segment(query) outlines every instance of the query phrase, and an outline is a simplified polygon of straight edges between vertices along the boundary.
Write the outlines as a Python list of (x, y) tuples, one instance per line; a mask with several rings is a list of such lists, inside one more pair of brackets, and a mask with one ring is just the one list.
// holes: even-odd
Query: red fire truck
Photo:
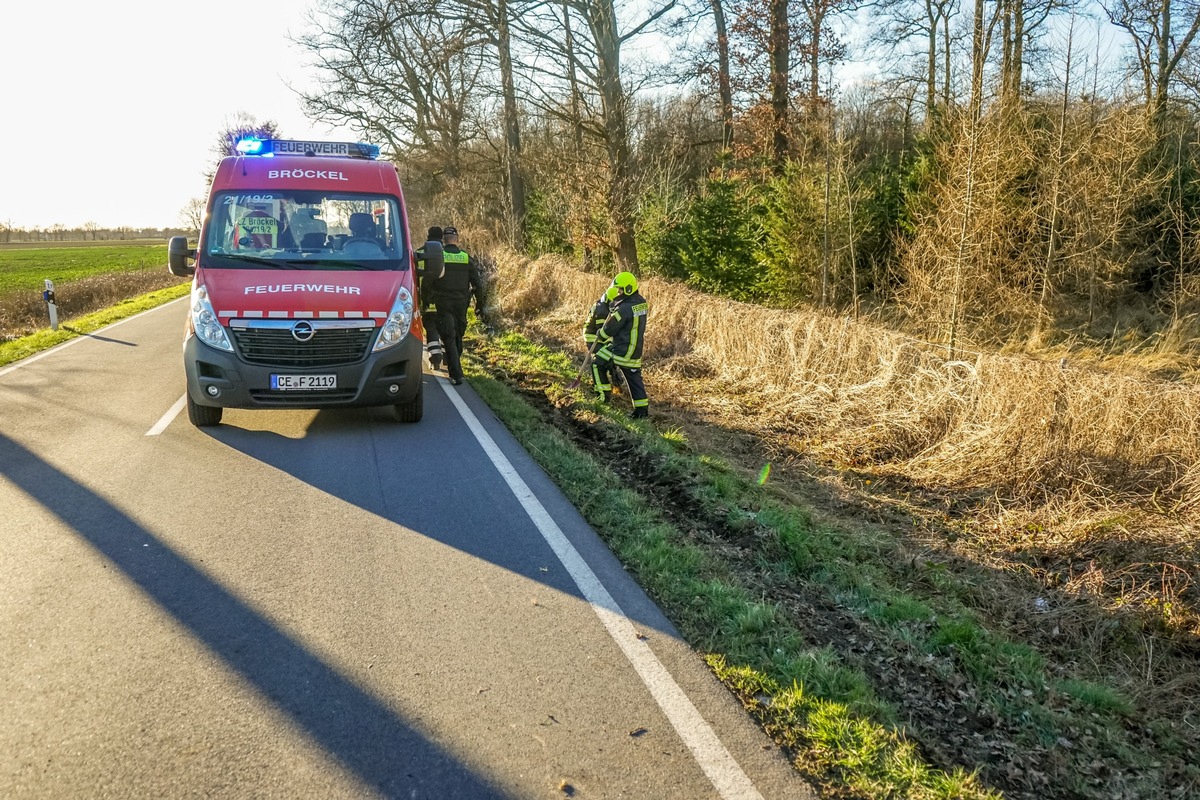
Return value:
[[(223, 158), (213, 179), (197, 249), (190, 248), (184, 236), (169, 240), (169, 269), (175, 275), (194, 276), (184, 346), (188, 414), (192, 423), (200, 427), (219, 424), (224, 408), (311, 408), (392, 405), (401, 422), (416, 422), (422, 417), (422, 332), (416, 299), (417, 283), (403, 195), (396, 166), (379, 159), (379, 148), (366, 144), (247, 139), (238, 145), (240, 155)], [(437, 261), (436, 248), (426, 256)]]

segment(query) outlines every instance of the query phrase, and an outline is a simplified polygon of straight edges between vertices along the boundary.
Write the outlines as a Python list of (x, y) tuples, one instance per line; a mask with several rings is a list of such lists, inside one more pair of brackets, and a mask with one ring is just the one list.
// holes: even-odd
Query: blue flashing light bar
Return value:
[(259, 139), (255, 137), (246, 137), (237, 143), (236, 148), (239, 154), (261, 156), (290, 155), (300, 155), (362, 158), (374, 160), (380, 158), (380, 146), (366, 143), (330, 142), (272, 139)]
[(238, 153), (245, 155), (259, 155), (262, 151), (264, 143), (263, 141), (254, 137), (249, 137), (239, 141), (236, 146)]

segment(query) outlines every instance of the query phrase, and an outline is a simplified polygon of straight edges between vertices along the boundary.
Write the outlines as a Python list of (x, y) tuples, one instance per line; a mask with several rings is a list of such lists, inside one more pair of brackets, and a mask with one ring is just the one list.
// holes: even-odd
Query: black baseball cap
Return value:
[(457, 228), (453, 226), (446, 226), (443, 231), (445, 236), (457, 236), (458, 232)]

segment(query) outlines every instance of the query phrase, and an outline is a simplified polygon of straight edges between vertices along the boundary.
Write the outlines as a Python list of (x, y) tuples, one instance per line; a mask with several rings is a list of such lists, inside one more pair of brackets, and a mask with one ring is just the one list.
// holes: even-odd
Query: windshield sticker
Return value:
[(278, 230), (279, 223), (274, 217), (266, 216), (247, 215), (241, 218), (240, 225), (245, 232), (253, 235), (264, 234), (275, 234)]
[(254, 194), (252, 195), (228, 195), (223, 198), (224, 205), (252, 205), (273, 202), (277, 197), (273, 194)]

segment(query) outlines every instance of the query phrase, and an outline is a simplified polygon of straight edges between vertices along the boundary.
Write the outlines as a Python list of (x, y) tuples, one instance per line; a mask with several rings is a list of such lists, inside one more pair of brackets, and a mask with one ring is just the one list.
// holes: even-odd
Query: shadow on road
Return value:
[(108, 559), (156, 603), (309, 734), (312, 739), (367, 784), (388, 797), (428, 796), (432, 797), (499, 798), (507, 796), (396, 715), (208, 577), (146, 529), (104, 499), (9, 438), (0, 433), (0, 474), (43, 506)]
[(81, 331), (63, 324), (62, 328), (77, 335), (109, 343), (117, 344), (130, 347), (138, 347), (136, 343), (115, 339), (109, 337), (101, 336), (91, 333)]
[[(300, 438), (291, 438), (273, 430), (253, 430), (239, 426), (236, 416), (219, 426), (203, 429), (206, 435), (254, 459), (290, 475), (304, 483), (416, 533), (581, 601), (589, 602), (449, 400), (435, 376), (426, 375), (424, 419), (418, 424), (398, 424), (387, 408), (330, 409), (317, 412)], [(460, 396), (469, 400), (476, 416), (616, 603), (607, 610), (628, 618), (640, 628), (682, 638), (657, 607), (629, 577), (624, 568), (552, 482), (473, 393), (459, 387)], [(270, 411), (236, 412), (259, 415), (254, 424), (269, 425)]]

